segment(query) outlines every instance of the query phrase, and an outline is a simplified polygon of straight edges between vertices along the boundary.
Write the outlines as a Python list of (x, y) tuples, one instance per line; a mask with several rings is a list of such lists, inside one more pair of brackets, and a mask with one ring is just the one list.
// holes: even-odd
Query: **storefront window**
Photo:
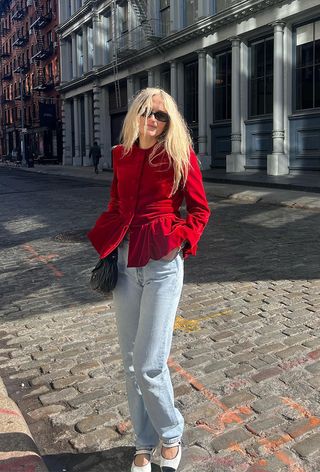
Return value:
[(259, 116), (273, 113), (273, 62), (274, 58), (273, 49), (273, 38), (268, 38), (251, 44), (251, 66), (250, 89), (250, 116)]
[(319, 21), (296, 28), (296, 110), (319, 108), (320, 106), (320, 21)]
[(215, 70), (214, 103), (214, 120), (224, 120), (231, 119), (231, 55), (231, 51), (218, 55), (215, 59), (216, 63)]

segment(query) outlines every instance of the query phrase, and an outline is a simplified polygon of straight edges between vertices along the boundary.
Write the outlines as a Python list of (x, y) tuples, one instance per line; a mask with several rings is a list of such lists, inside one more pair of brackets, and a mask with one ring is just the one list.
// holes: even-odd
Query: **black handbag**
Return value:
[(93, 290), (106, 294), (110, 292), (115, 288), (118, 278), (118, 251), (116, 248), (114, 251), (104, 258), (100, 259), (92, 271), (92, 273), (90, 281), (90, 285)]

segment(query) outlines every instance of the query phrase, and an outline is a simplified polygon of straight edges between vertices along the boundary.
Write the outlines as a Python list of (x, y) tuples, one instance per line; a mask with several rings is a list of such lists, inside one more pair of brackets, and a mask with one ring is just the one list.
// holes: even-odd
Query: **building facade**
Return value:
[(1, 0), (0, 5), (1, 12), (0, 25), (0, 37), (1, 109), (0, 152), (2, 156), (13, 156), (30, 161), (32, 157), (37, 156), (40, 161), (47, 159), (58, 162), (62, 160), (62, 144), (60, 100), (56, 87), (60, 85), (59, 45), (55, 30), (58, 25), (58, 10), (57, 0)]
[(118, 142), (121, 124), (131, 98), (139, 90), (147, 86), (160, 86), (173, 95), (191, 130), (195, 148), (204, 169), (209, 167), (225, 169), (229, 172), (240, 172), (260, 169), (271, 175), (283, 175), (295, 170), (320, 171), (320, 6), (318, 0), (145, 0), (60, 0), (60, 26), (62, 82), (60, 89), (63, 100), (63, 162), (67, 165), (90, 165), (89, 150), (94, 139), (101, 145), (104, 167), (112, 168), (111, 147)]

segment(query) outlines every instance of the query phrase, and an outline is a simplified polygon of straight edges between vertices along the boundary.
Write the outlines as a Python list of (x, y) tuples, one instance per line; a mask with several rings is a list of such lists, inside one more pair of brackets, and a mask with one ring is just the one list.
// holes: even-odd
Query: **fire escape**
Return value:
[(157, 41), (161, 39), (161, 35), (157, 34), (155, 30), (156, 25), (155, 20), (148, 19), (147, 6), (147, 0), (131, 0), (131, 4), (134, 11), (136, 15), (145, 34), (145, 38), (149, 41)]
[[(12, 71), (9, 60), (11, 56), (11, 52), (2, 44), (0, 48), (0, 58), (1, 80), (1, 103), (2, 107), (1, 114), (1, 128), (0, 132), (3, 138), (4, 130), (7, 124), (5, 117), (6, 105), (10, 105), (12, 102), (12, 100), (8, 93), (8, 88), (4, 87), (4, 82), (10, 83), (12, 80)], [(10, 0), (6, 0), (1, 2), (0, 9), (0, 15), (1, 19), (0, 28), (0, 37), (4, 39), (10, 31), (8, 24), (4, 22), (4, 17), (8, 14), (10, 7)]]
[(117, 37), (117, 45), (118, 53), (120, 58), (136, 54), (138, 50), (146, 46), (148, 41), (155, 44), (161, 39), (159, 24), (159, 21), (154, 19), (149, 18), (147, 4), (147, 0), (129, 0), (133, 11), (138, 22), (138, 26)]
[(30, 26), (34, 33), (36, 38), (36, 49), (35, 53), (31, 59), (36, 67), (36, 77), (33, 89), (40, 93), (49, 89), (53, 84), (53, 79), (51, 76), (47, 79), (42, 62), (49, 58), (54, 52), (54, 44), (47, 42), (42, 34), (42, 29), (46, 27), (52, 20), (52, 11), (45, 13), (44, 8), (40, 0), (33, 0), (36, 12), (36, 19)]

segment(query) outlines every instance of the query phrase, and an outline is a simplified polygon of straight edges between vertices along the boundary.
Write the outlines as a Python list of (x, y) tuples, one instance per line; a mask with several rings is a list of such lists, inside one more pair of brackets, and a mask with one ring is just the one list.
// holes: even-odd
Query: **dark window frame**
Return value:
[[(272, 74), (266, 74), (266, 66), (267, 68), (266, 59), (266, 45), (268, 41), (272, 42), (273, 46), (272, 50), (274, 51), (274, 35), (269, 35), (252, 41), (249, 44), (249, 75), (248, 86), (249, 88), (248, 93), (248, 113), (249, 119), (253, 119), (272, 116), (273, 114), (273, 90), (274, 70), (273, 59), (272, 62)], [(264, 102), (263, 107), (263, 113), (253, 113), (253, 79), (257, 82), (259, 78), (263, 78), (264, 82), (263, 99)], [(253, 47), (262, 43), (264, 44), (263, 75), (258, 77), (253, 78), (253, 69), (252, 71), (253, 63)], [(267, 111), (266, 92), (266, 82), (267, 77), (272, 77), (272, 111)]]
[[(232, 50), (228, 48), (228, 50), (217, 53), (214, 57), (215, 61), (214, 72), (213, 99), (213, 118), (214, 122), (230, 121), (232, 116), (231, 104), (232, 96)], [(226, 68), (225, 75), (227, 80), (228, 76), (228, 68), (230, 63), (230, 84), (226, 81), (225, 86), (217, 86), (216, 82), (217, 74), (217, 59), (222, 56), (226, 56)], [(216, 97), (217, 91), (224, 87), (226, 88), (225, 105), (225, 113), (226, 117), (224, 118), (217, 116), (217, 112), (216, 103), (217, 105)], [(228, 110), (228, 98), (230, 103), (230, 110)], [(229, 95), (229, 89), (230, 91), (230, 98)]]
[(294, 25), (293, 30), (292, 53), (293, 60), (292, 65), (292, 94), (293, 114), (297, 114), (310, 112), (314, 112), (319, 113), (320, 109), (320, 102), (318, 106), (309, 107), (303, 108), (298, 108), (298, 83), (297, 76), (298, 70), (305, 69), (311, 66), (307, 66), (298, 68), (297, 65), (298, 61), (297, 40), (297, 28), (308, 25), (313, 24), (313, 59), (312, 63), (313, 73), (313, 98), (312, 96), (313, 105), (315, 105), (316, 93), (315, 95), (316, 84), (315, 71), (317, 64), (320, 68), (320, 62), (316, 64), (315, 61), (315, 42), (320, 40), (315, 40), (315, 24), (320, 21), (320, 17), (316, 17), (300, 23)]

